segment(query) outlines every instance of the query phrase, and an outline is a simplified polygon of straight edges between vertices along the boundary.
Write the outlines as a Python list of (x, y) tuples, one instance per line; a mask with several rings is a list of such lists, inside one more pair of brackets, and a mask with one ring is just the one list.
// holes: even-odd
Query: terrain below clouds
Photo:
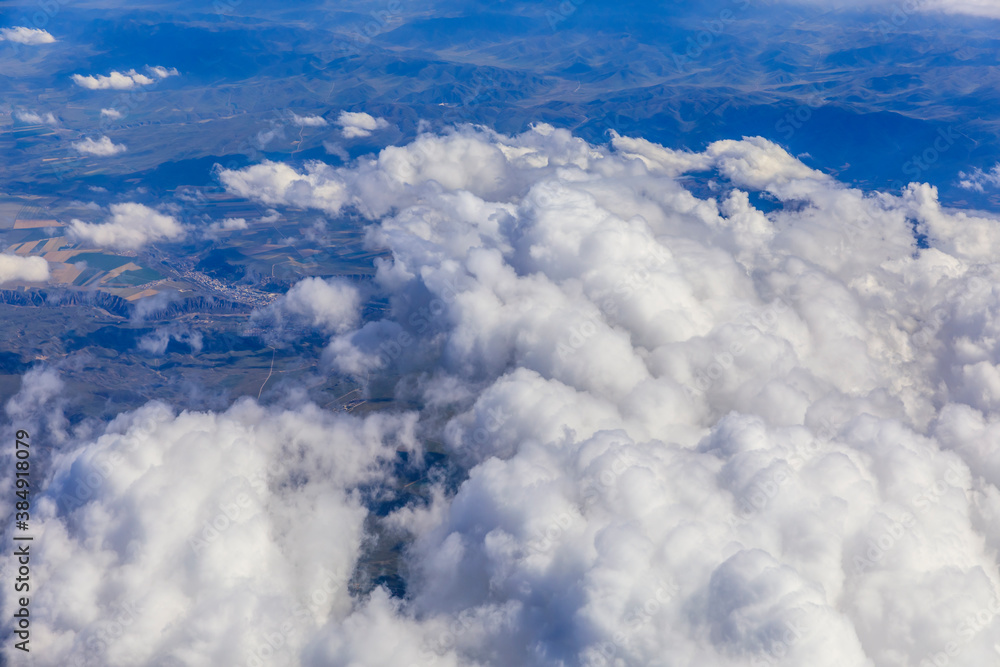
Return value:
[[(780, 143), (809, 163), (859, 187), (896, 190), (914, 179), (933, 183), (946, 203), (999, 210), (998, 193), (961, 188), (959, 172), (988, 171), (1000, 161), (997, 120), (983, 110), (997, 106), (994, 20), (931, 11), (933, 2), (902, 13), (893, 2), (831, 8), (827, 4), (754, 2), (664, 3), (588, 1), (584, 2), (429, 3), (339, 3), (335, 12), (321, 3), (296, 3), (294, 11), (263, 3), (174, 3), (125, 13), (104, 3), (61, 5), (45, 26), (60, 39), (47, 45), (44, 60), (29, 51), (13, 53), (0, 141), (7, 146), (9, 181), (60, 196), (85, 194), (88, 185), (126, 191), (137, 177), (158, 196), (178, 186), (209, 184), (211, 163), (238, 166), (261, 159), (346, 159), (416, 137), (422, 120), (440, 128), (460, 122), (481, 123), (507, 133), (521, 132), (537, 121), (565, 128), (595, 143), (605, 142), (607, 130), (639, 135), (671, 148), (701, 149), (715, 140), (758, 135)], [(58, 115), (58, 126), (20, 123), (13, 112)], [(940, 130), (955, 134), (947, 149), (931, 151)], [(103, 151), (78, 153), (74, 143)], [(114, 84), (136, 89), (99, 89)], [(356, 126), (360, 113), (372, 119)]]

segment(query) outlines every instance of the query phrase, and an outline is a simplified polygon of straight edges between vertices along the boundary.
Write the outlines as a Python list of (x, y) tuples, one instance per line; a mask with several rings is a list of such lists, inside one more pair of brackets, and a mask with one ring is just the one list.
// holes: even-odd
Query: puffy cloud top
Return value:
[[(116, 419), (96, 441), (57, 456), (46, 492), (36, 497), (34, 518), (37, 544), (46, 544), (33, 562), (33, 578), (50, 584), (32, 598), (32, 639), (48, 646), (40, 665), (72, 664), (73, 658), (106, 665), (167, 663), (247, 665), (264, 650), (263, 664), (294, 665), (294, 650), (333, 618), (346, 616), (351, 604), (348, 586), (353, 560), (363, 538), (364, 508), (348, 490), (377, 477), (383, 457), (394, 455), (396, 447), (414, 447), (410, 416), (363, 421), (346, 417), (335, 418), (311, 406), (292, 411), (267, 411), (251, 403), (240, 403), (225, 413), (175, 413), (156, 403)], [(283, 636), (281, 652), (272, 661), (268, 637)], [(199, 645), (207, 650), (199, 657), (192, 648)]]
[[(368, 244), (392, 255), (378, 266), (373, 288), (388, 306), (378, 318), (358, 319), (358, 293), (341, 283), (309, 278), (291, 289), (273, 310), (328, 332), (327, 365), (387, 389), (420, 414), (398, 409), (361, 418), (305, 407), (277, 411), (246, 401), (223, 413), (175, 413), (156, 403), (127, 415), (60, 452), (38, 521), (45, 550), (34, 571), (42, 585), (32, 627), (47, 647), (42, 664), (61, 664), (101, 638), (99, 664), (456, 665), (802, 665), (874, 667), (932, 664), (992, 665), (1000, 626), (1000, 580), (994, 559), (1000, 544), (1000, 375), (997, 219), (946, 209), (927, 184), (912, 184), (898, 196), (855, 190), (811, 169), (764, 139), (718, 142), (695, 154), (621, 136), (599, 147), (544, 124), (515, 137), (467, 128), (393, 147), (340, 168), (265, 163), (219, 174), (230, 191), (275, 206), (305, 206), (332, 214), (352, 205), (369, 218)], [(357, 499), (366, 484), (390, 488), (396, 450), (417, 451), (417, 436), (440, 447), (463, 473), (457, 487), (430, 476), (428, 498), (377, 516)], [(406, 538), (397, 573), (406, 581), (406, 597), (392, 597), (383, 587), (361, 596), (323, 572), (354, 572), (375, 534)], [(751, 193), (778, 203), (769, 213), (752, 206)], [(699, 195), (684, 185), (691, 176), (707, 182)], [(914, 225), (931, 247), (916, 247)]]
[(185, 237), (187, 230), (174, 218), (138, 203), (120, 203), (109, 206), (111, 215), (107, 222), (99, 223), (87, 223), (74, 218), (68, 227), (69, 234), (75, 239), (99, 246), (126, 249), (138, 249), (150, 243), (161, 241), (175, 241)]

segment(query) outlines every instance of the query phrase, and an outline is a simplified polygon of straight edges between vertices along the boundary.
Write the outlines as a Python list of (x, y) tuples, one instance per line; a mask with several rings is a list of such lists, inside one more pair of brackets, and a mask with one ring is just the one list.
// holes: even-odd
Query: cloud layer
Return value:
[[(392, 253), (378, 268), (373, 289), (389, 306), (379, 319), (360, 319), (361, 295), (345, 284), (309, 278), (257, 317), (291, 314), (329, 335), (325, 364), (421, 411), (392, 410), (363, 417), (328, 413), (293, 396), (288, 410), (241, 402), (225, 413), (176, 413), (157, 403), (120, 417), (101, 432), (81, 435), (55, 461), (41, 515), (40, 603), (34, 625), (50, 665), (92, 649), (94, 664), (388, 665), (800, 665), (878, 667), (993, 664), (1000, 627), (1000, 506), (997, 414), (1000, 408), (998, 220), (943, 208), (932, 186), (911, 183), (899, 196), (853, 190), (761, 138), (717, 142), (698, 153), (669, 150), (641, 139), (614, 135), (610, 146), (593, 145), (541, 124), (516, 137), (465, 128), (388, 149), (339, 169), (313, 162), (301, 170), (271, 162), (218, 174), (230, 191), (275, 206), (310, 207), (333, 215), (351, 206), (369, 218), (368, 244)], [(432, 441), (464, 472), (457, 488), (431, 475), (427, 497), (377, 517), (358, 498), (369, 484), (390, 488), (396, 451), (415, 452)], [(375, 532), (406, 539), (398, 570), (408, 589), (403, 599), (382, 588), (361, 596), (347, 582)], [(753, 205), (764, 198), (779, 205), (768, 213)], [(913, 229), (927, 237), (927, 248), (917, 248)]]
[(866, 9), (886, 12), (888, 24), (902, 25), (914, 13), (939, 13), (966, 15), (1000, 19), (1000, 4), (992, 0), (880, 0), (873, 2), (866, 0), (785, 0), (791, 4), (810, 4), (819, 5), (825, 8), (852, 7), (860, 7)]
[(960, 187), (982, 193), (988, 188), (993, 189), (1000, 187), (1000, 164), (998, 164), (988, 171), (984, 171), (978, 168), (969, 173), (963, 172), (959, 172), (959, 183)]
[[(347, 586), (352, 557), (360, 547), (365, 511), (347, 490), (373, 478), (379, 470), (381, 457), (413, 444), (409, 417), (366, 420), (333, 417), (311, 406), (298, 410), (266, 410), (245, 401), (225, 413), (175, 413), (156, 403), (119, 418), (96, 442), (56, 458), (46, 494), (36, 499), (37, 544), (45, 543), (32, 575), (48, 584), (33, 596), (33, 640), (46, 648), (32, 653), (39, 664), (129, 664), (252, 665), (254, 654), (267, 656), (258, 664), (295, 665), (293, 649), (326, 624), (330, 613), (343, 615), (351, 604)], [(281, 654), (271, 659), (268, 641), (280, 642)], [(166, 504), (162, 495), (168, 488), (174, 500)], [(234, 560), (233, 547), (246, 550)]]

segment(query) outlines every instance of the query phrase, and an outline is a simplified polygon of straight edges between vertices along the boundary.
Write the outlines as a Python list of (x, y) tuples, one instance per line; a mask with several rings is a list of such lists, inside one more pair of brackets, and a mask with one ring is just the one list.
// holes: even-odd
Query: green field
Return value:
[(93, 279), (101, 273), (101, 271), (92, 267), (88, 267), (71, 283), (75, 286), (83, 286), (89, 281)]
[(156, 280), (162, 279), (164, 276), (154, 270), (147, 268), (143, 268), (139, 270), (126, 271), (105, 283), (107, 286), (133, 286), (142, 284)]
[(124, 257), (100, 253), (81, 253), (71, 258), (70, 262), (75, 263), (83, 261), (90, 267), (107, 271), (117, 268), (133, 260), (128, 257)]

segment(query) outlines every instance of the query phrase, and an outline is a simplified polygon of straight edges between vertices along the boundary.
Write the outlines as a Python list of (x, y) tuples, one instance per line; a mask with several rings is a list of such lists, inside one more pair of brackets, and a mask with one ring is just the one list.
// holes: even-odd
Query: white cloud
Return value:
[(937, 2), (931, 4), (931, 8), (935, 8), (950, 13), (956, 13), (993, 18), (1000, 18), (1000, 6), (993, 0), (937, 0)]
[(327, 125), (327, 121), (320, 116), (313, 115), (309, 116), (299, 116), (292, 111), (291, 117), (294, 124), (303, 127), (319, 127)]
[(180, 75), (176, 68), (167, 68), (160, 66), (151, 66), (146, 69), (157, 78), (162, 79), (172, 76)]
[(104, 223), (87, 223), (74, 218), (68, 227), (68, 232), (74, 239), (99, 246), (126, 249), (138, 249), (150, 243), (161, 241), (178, 241), (186, 235), (186, 229), (174, 218), (138, 203), (120, 203), (110, 205), (110, 218)]
[(164, 311), (173, 305), (183, 301), (183, 297), (180, 292), (169, 288), (154, 295), (140, 299), (135, 302), (135, 308), (132, 314), (132, 321), (137, 322), (141, 322), (148, 319), (155, 319), (162, 316)]
[(959, 173), (960, 180), (959, 184), (962, 188), (975, 191), (981, 193), (985, 192), (985, 188), (1000, 188), (1000, 162), (990, 170), (985, 172), (981, 169), (977, 168), (968, 173), (964, 172)]
[(815, 4), (827, 8), (860, 7), (866, 9), (885, 12), (885, 27), (890, 28), (898, 28), (904, 25), (910, 16), (919, 13), (940, 13), (966, 15), (994, 18), (1000, 18), (1000, 5), (994, 0), (912, 0), (908, 2), (901, 2), (897, 0), (832, 0), (785, 0), (790, 4)]
[(327, 280), (313, 277), (300, 280), (283, 296), (265, 308), (254, 312), (252, 318), (256, 324), (281, 328), (286, 324), (302, 324), (319, 329), (328, 333), (340, 333), (351, 329), (356, 325), (360, 317), (360, 308), (361, 298), (358, 289), (348, 282), (335, 279)]
[[(910, 184), (899, 196), (858, 191), (815, 171), (764, 139), (717, 142), (694, 154), (614, 135), (610, 146), (596, 146), (544, 124), (515, 137), (468, 128), (387, 149), (342, 168), (265, 163), (218, 174), (231, 192), (269, 204), (336, 212), (351, 204), (369, 218), (367, 244), (387, 254), (369, 288), (386, 310), (367, 322), (359, 317), (362, 292), (346, 283), (308, 278), (256, 318), (294, 319), (329, 332), (327, 371), (353, 374), (397, 399), (392, 408), (360, 418), (326, 412), (292, 394), (293, 410), (266, 409), (246, 400), (225, 412), (181, 412), (151, 403), (57, 453), (36, 523), (45, 552), (32, 565), (45, 596), (33, 611), (33, 638), (45, 639), (48, 664), (63, 664), (97, 636), (108, 636), (99, 664), (425, 665), (429, 667), (658, 664), (896, 667), (954, 659), (954, 664), (992, 665), (1000, 622), (1000, 453), (1000, 310), (993, 286), (1000, 278), (998, 219), (944, 208), (928, 184)], [(399, 566), (378, 562), (407, 585), (404, 598), (335, 585), (313, 609), (303, 602), (324, 585), (321, 567), (352, 574), (376, 535), (404, 540)], [(395, 450), (416, 450), (417, 435), (447, 454), (454, 476), (431, 470), (420, 497), (382, 517), (362, 503), (363, 489), (379, 488), (378, 507), (392, 495)], [(701, 199), (678, 177), (699, 175), (720, 185), (715, 196)], [(135, 605), (120, 633), (107, 631), (124, 603)], [(754, 192), (780, 204), (767, 214), (751, 205)], [(916, 248), (913, 222), (931, 247)]]
[(225, 231), (244, 230), (248, 228), (248, 224), (245, 218), (226, 218), (218, 222), (212, 223), (211, 228), (218, 231)]
[(287, 165), (266, 161), (242, 170), (220, 170), (220, 179), (230, 190), (272, 205), (281, 204), (292, 204), (326, 210), (333, 212), (339, 211), (345, 201), (340, 195), (343, 191), (343, 187), (336, 179), (328, 166), (319, 162), (311, 162), (306, 164), (306, 173), (302, 174)]
[(370, 136), (372, 132), (380, 129), (384, 129), (389, 126), (388, 122), (381, 118), (376, 118), (364, 112), (352, 112), (342, 111), (338, 117), (336, 124), (340, 126), (342, 135), (346, 138), (357, 138)]
[(204, 229), (204, 237), (212, 239), (218, 239), (223, 233), (248, 229), (249, 225), (246, 219), (242, 218), (226, 218), (222, 220), (213, 222)]
[(138, 340), (137, 345), (139, 349), (154, 355), (163, 355), (172, 339), (189, 346), (195, 354), (200, 352), (203, 346), (203, 335), (198, 331), (192, 330), (189, 326), (176, 324), (158, 328)]
[(43, 258), (35, 256), (28, 257), (6, 254), (0, 254), (0, 284), (17, 281), (40, 282), (47, 281), (49, 277), (49, 269), (48, 264)]
[(18, 429), (26, 430), (29, 434), (56, 444), (62, 444), (68, 436), (67, 430), (68, 422), (63, 411), (67, 402), (63, 392), (65, 386), (55, 369), (42, 365), (35, 365), (23, 375), (19, 390), (5, 405), (5, 412)]
[(109, 75), (90, 75), (86, 76), (78, 74), (71, 75), (72, 80), (79, 86), (92, 90), (110, 89), (121, 90), (126, 90), (141, 86), (146, 86), (155, 83), (158, 79), (162, 79), (180, 74), (175, 68), (166, 68), (159, 66), (146, 66), (147, 75), (142, 74), (133, 69), (125, 72), (112, 71)]
[[(696, 155), (616, 136), (611, 150), (595, 147), (541, 125), (517, 138), (467, 131), (387, 149), (349, 169), (316, 168), (294, 175), (278, 164), (243, 171), (285, 186), (262, 188), (267, 197), (332, 212), (350, 201), (377, 220), (368, 238), (394, 255), (377, 276), (394, 305), (387, 319), (333, 338), (327, 357), (336, 370), (399, 377), (400, 392), (450, 417), (440, 437), (456, 460), (474, 468), (459, 493), (431, 510), (401, 512), (398, 525), (417, 525), (408, 564), (415, 587), (405, 615), (374, 601), (355, 612), (351, 631), (327, 642), (323, 660), (373, 660), (409, 646), (407, 638), (377, 654), (362, 645), (367, 632), (390, 625), (403, 638), (420, 631), (433, 647), (435, 622), (451, 628), (451, 641), (426, 664), (446, 664), (455, 650), (463, 662), (491, 664), (604, 664), (604, 657), (648, 665), (667, 655), (700, 664), (734, 665), (786, 659), (788, 664), (889, 665), (896, 654), (915, 665), (960, 635), (952, 623), (933, 636), (898, 629), (868, 609), (868, 595), (885, 603), (896, 595), (934, 597), (941, 586), (956, 586), (967, 601), (981, 585), (1000, 589), (994, 579), (950, 574), (958, 562), (988, 570), (988, 557), (976, 548), (975, 509), (965, 494), (995, 493), (968, 481), (968, 464), (957, 460), (927, 430), (933, 404), (972, 401), (972, 410), (1000, 408), (1000, 377), (989, 362), (959, 361), (941, 386), (936, 345), (976, 346), (958, 340), (983, 324), (970, 319), (986, 298), (973, 272), (998, 245), (989, 221), (942, 208), (932, 187), (913, 185), (900, 197), (863, 194), (811, 169), (763, 139), (716, 143)], [(688, 171), (711, 171), (727, 185), (717, 200), (698, 200), (673, 179)], [(764, 215), (749, 203), (750, 189), (796, 205)], [(953, 500), (935, 506), (913, 498), (941, 480)], [(910, 601), (905, 623), (930, 628), (939, 617)], [(985, 632), (962, 649), (971, 661), (992, 659)], [(569, 628), (557, 639), (525, 618), (557, 618)], [(933, 249), (916, 254), (910, 219), (931, 237)], [(922, 546), (953, 536), (932, 555)], [(570, 604), (565, 581), (580, 582)], [(905, 459), (909, 474), (889, 479)], [(961, 315), (948, 300), (963, 293)], [(986, 331), (971, 336), (988, 346)]]
[[(70, 664), (79, 657), (104, 665), (146, 664), (247, 665), (263, 652), (263, 665), (293, 665), (308, 636), (346, 616), (352, 604), (347, 585), (362, 543), (366, 513), (352, 490), (378, 476), (380, 461), (395, 458), (397, 447), (415, 449), (411, 417), (401, 416), (362, 421), (348, 416), (335, 417), (310, 405), (294, 410), (268, 410), (246, 401), (223, 413), (174, 412), (156, 402), (119, 417), (96, 438), (78, 441), (53, 455), (50, 484), (34, 496), (32, 519), (36, 542), (47, 547), (32, 559), (32, 579), (49, 582), (47, 592), (31, 596), (32, 640), (46, 643), (43, 665)], [(162, 496), (170, 488), (170, 503)]]
[(43, 366), (36, 366), (23, 375), (21, 386), (17, 394), (10, 399), (5, 406), (5, 411), (9, 417), (16, 419), (25, 419), (31, 414), (44, 408), (56, 400), (65, 387), (65, 385), (54, 369)]
[(41, 44), (52, 43), (56, 41), (52, 35), (43, 29), (31, 28), (20, 26), (10, 28), (0, 28), (0, 41), (4, 40), (27, 45), (37, 45)]
[[(1000, 6), (993, 0), (925, 0), (925, 3), (919, 4), (919, 11), (933, 12), (937, 11), (952, 14), (960, 14), (993, 18), (1000, 18)], [(898, 13), (902, 8), (893, 7)]]
[(108, 118), (114, 120), (119, 119), (123, 117), (122, 113), (116, 109), (112, 108), (101, 108), (100, 113), (102, 118)]
[(87, 76), (76, 74), (72, 75), (73, 81), (80, 86), (92, 90), (108, 89), (123, 90), (131, 89), (137, 86), (153, 84), (154, 79), (138, 73), (134, 70), (124, 73), (113, 71), (108, 75)]
[(337, 156), (342, 162), (348, 162), (350, 158), (348, 151), (339, 142), (324, 141), (323, 144), (325, 151), (329, 154)]
[(56, 125), (58, 121), (50, 111), (44, 114), (25, 110), (21, 110), (19, 111), (15, 111), (13, 115), (18, 120), (22, 122), (34, 124), (41, 124)]
[(80, 141), (71, 144), (74, 149), (80, 153), (101, 156), (112, 156), (126, 151), (127, 147), (123, 144), (114, 144), (109, 137), (103, 135), (97, 140), (87, 137)]

